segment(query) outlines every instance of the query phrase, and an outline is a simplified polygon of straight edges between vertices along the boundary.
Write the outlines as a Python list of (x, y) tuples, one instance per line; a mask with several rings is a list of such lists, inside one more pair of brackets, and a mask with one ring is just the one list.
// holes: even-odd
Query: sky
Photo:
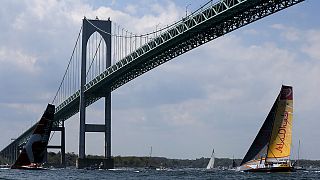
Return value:
[[(320, 117), (318, 108), (320, 104), (317, 95), (320, 90), (320, 25), (318, 9), (320, 1), (309, 0), (267, 17), (214, 40), (180, 56), (150, 71), (119, 88), (112, 93), (112, 156), (149, 156), (150, 146), (154, 147), (152, 155), (173, 158), (192, 159), (210, 156), (214, 147), (217, 157), (243, 158), (266, 117), (283, 84), (293, 86), (294, 94), (294, 106), (292, 158), (297, 158), (298, 141), (301, 140), (300, 157), (306, 159), (320, 159), (319, 151), (320, 147), (319, 137)], [(200, 7), (206, 0), (193, 1), (189, 0), (142, 0), (138, 1), (126, 0), (68, 0), (64, 1), (56, 0), (23, 0), (19, 1), (3, 0), (0, 7), (0, 22), (1, 26), (0, 41), (0, 130), (2, 137), (0, 141), (0, 150), (11, 142), (11, 138), (16, 138), (39, 119), (47, 104), (51, 102), (60, 83), (78, 34), (83, 17), (105, 19), (109, 18), (132, 32), (141, 33), (150, 32), (179, 20), (187, 14)], [(79, 113), (66, 121), (66, 151), (78, 154)], [(104, 154), (103, 134), (95, 133), (86, 133), (86, 154)], [(98, 101), (87, 109), (87, 123), (103, 123), (104, 119), (103, 101)], [(59, 144), (60, 133), (56, 132), (49, 144), (54, 145)]]

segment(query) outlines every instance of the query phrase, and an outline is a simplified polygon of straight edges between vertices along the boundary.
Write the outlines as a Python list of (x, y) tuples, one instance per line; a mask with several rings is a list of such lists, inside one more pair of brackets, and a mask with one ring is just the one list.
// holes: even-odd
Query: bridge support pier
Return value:
[[(104, 124), (86, 124), (86, 97), (84, 85), (86, 84), (86, 74), (87, 70), (86, 66), (87, 48), (87, 43), (90, 37), (93, 33), (97, 32), (101, 35), (104, 40), (106, 44), (106, 69), (111, 65), (111, 21), (109, 20), (105, 21), (96, 19), (97, 20), (89, 20), (85, 18), (83, 19), (82, 34), (82, 38), (81, 71), (80, 94), (80, 105), (79, 109), (80, 113), (80, 121), (79, 144), (79, 156), (76, 164), (77, 168), (95, 167), (99, 165), (99, 168), (108, 169), (114, 168), (114, 164), (113, 160), (111, 156), (111, 91), (107, 89), (106, 92), (101, 92), (105, 98), (105, 120)], [(105, 135), (105, 158), (101, 159), (87, 159), (85, 153), (85, 132), (103, 132)]]
[(105, 98), (105, 155), (106, 159), (110, 159), (112, 158), (111, 155), (111, 92), (108, 92)]

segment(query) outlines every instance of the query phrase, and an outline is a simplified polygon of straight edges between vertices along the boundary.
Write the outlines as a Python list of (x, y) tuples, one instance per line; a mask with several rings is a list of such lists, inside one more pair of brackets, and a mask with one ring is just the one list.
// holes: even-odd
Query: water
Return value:
[(98, 180), (103, 179), (147, 179), (220, 179), (218, 180), (225, 179), (231, 180), (246, 179), (307, 179), (320, 179), (320, 171), (301, 171), (289, 173), (250, 173), (238, 172), (226, 170), (207, 171), (202, 169), (188, 169), (166, 170), (157, 171), (155, 170), (133, 169), (100, 170), (89, 170), (67, 169), (59, 169), (37, 170), (27, 170), (5, 169), (0, 169), (0, 179), (11, 179), (9, 180), (18, 179), (48, 179), (52, 180), (57, 179), (94, 179)]

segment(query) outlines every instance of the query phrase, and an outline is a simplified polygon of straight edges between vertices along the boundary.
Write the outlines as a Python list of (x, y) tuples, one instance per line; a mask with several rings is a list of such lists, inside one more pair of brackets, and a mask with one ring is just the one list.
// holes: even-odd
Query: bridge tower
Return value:
[[(102, 168), (106, 169), (110, 169), (114, 167), (114, 163), (111, 154), (111, 91), (109, 88), (105, 89), (99, 96), (105, 98), (105, 124), (86, 124), (86, 105), (90, 103), (86, 101), (85, 95), (86, 96), (88, 95), (84, 93), (84, 87), (86, 83), (86, 74), (87, 66), (86, 68), (87, 47), (88, 41), (91, 35), (96, 32), (101, 35), (106, 45), (106, 58), (105, 60), (107, 69), (111, 64), (111, 27), (112, 23), (111, 23), (110, 19), (106, 20), (97, 20), (99, 19), (92, 20), (86, 19), (85, 16), (83, 20), (82, 33), (82, 41), (81, 68), (80, 91), (80, 103), (79, 107), (80, 115), (80, 123), (79, 146), (79, 156), (77, 160), (77, 168), (83, 168), (98, 164), (99, 165), (103, 164)], [(85, 132), (103, 132), (105, 135), (105, 159), (87, 159), (85, 152)]]

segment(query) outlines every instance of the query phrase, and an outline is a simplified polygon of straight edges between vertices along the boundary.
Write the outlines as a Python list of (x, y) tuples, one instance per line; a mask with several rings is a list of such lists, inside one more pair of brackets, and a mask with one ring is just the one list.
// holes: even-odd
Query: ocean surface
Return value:
[(0, 179), (26, 179), (37, 180), (43, 179), (47, 180), (62, 179), (74, 180), (72, 179), (94, 179), (98, 180), (103, 179), (167, 179), (220, 179), (218, 180), (226, 179), (230, 180), (237, 179), (235, 180), (242, 179), (300, 179), (320, 179), (320, 170), (312, 170), (302, 171), (287, 173), (249, 173), (239, 172), (228, 170), (210, 170), (210, 171), (202, 169), (179, 169), (157, 170), (133, 169), (126, 169), (104, 170), (88, 170), (70, 169), (58, 169), (36, 170), (26, 170), (0, 169)]

